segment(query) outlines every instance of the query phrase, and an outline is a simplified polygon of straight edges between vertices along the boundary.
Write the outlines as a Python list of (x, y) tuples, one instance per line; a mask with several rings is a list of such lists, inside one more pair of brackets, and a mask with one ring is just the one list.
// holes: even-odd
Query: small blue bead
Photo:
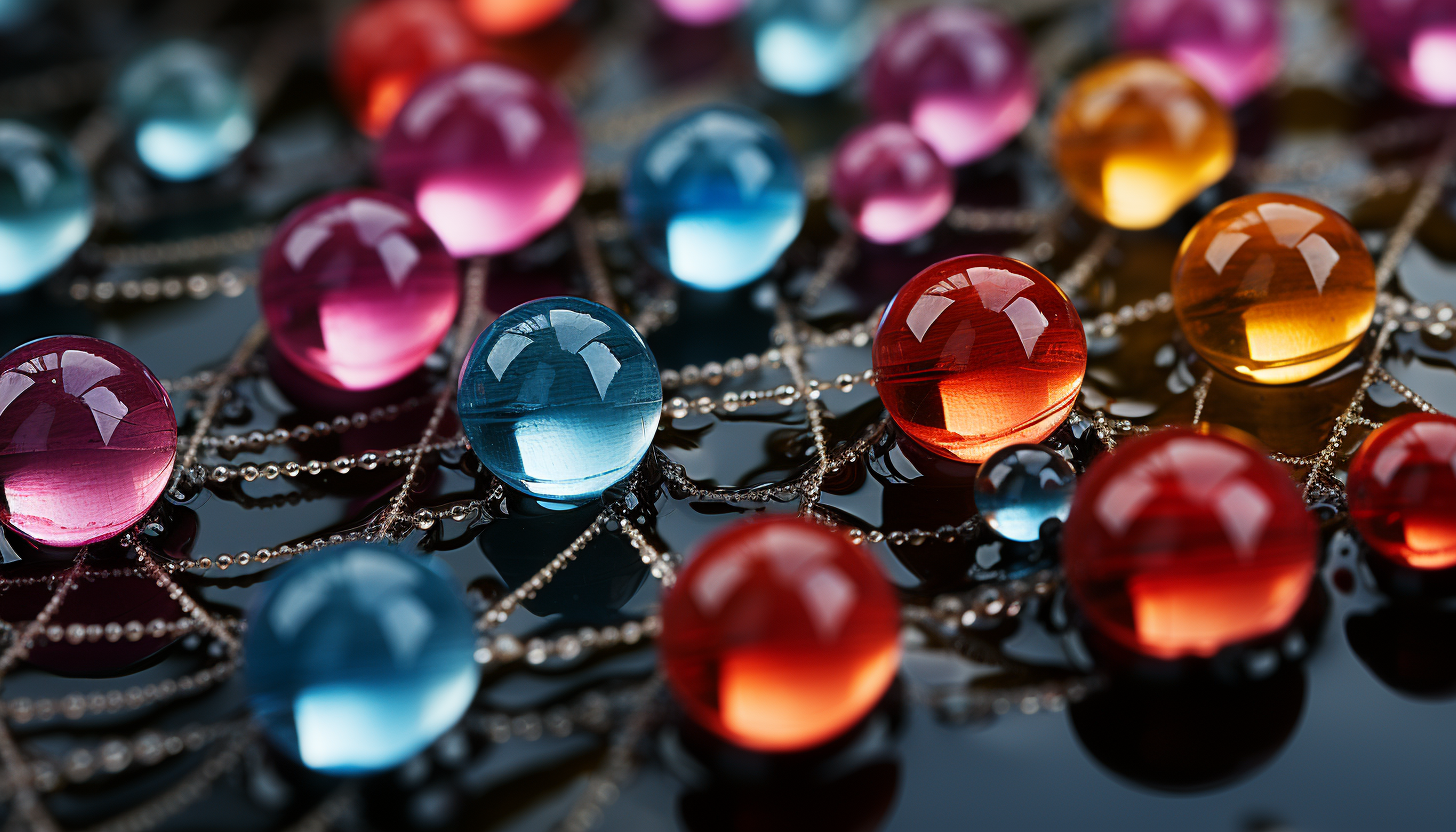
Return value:
[(15, 30), (30, 20), (41, 8), (46, 0), (0, 0), (0, 32)]
[(475, 342), (461, 374), (457, 407), (472, 449), (487, 468), (508, 485), (541, 499), (575, 503), (594, 499), (633, 471), (650, 447), (660, 416), (662, 389), (657, 362), (637, 332), (616, 313), (599, 304), (575, 297), (554, 297), (528, 302), (499, 317)]
[(339, 776), (361, 775), (392, 768), (417, 754), (458, 722), (474, 697), (480, 678), (474, 655), (474, 624), (458, 585), (435, 566), (385, 546), (362, 544), (321, 552), (282, 567), (284, 572), (266, 588), (251, 612), (244, 647), (246, 681), (252, 713), (272, 743), (311, 769)]
[(34, 284), (65, 262), (86, 240), (93, 225), (94, 203), (87, 174), (64, 141), (21, 122), (0, 120), (0, 295), (18, 292)]
[(802, 230), (806, 204), (800, 171), (775, 126), (759, 114), (740, 108), (709, 106), (663, 126), (645, 142), (632, 163), (623, 193), (624, 212), (637, 241), (652, 264), (691, 287), (716, 291), (737, 288), (767, 273)]
[(121, 75), (116, 90), (117, 107), (134, 134), (134, 147), (141, 161), (160, 178), (175, 181), (190, 181), (212, 174), (232, 161), (253, 137), (256, 127), (249, 96), (223, 53), (209, 46), (185, 39), (165, 43), (132, 61)]
[(760, 77), (768, 86), (790, 94), (806, 96), (822, 94), (839, 86), (857, 69), (874, 41), (867, 0), (759, 0), (750, 16), (755, 57)]
[(974, 493), (977, 508), (992, 529), (1009, 540), (1027, 542), (1038, 540), (1043, 523), (1050, 519), (1067, 520), (1076, 485), (1076, 474), (1070, 462), (1042, 445), (1009, 445), (997, 451), (981, 466), (975, 482)]

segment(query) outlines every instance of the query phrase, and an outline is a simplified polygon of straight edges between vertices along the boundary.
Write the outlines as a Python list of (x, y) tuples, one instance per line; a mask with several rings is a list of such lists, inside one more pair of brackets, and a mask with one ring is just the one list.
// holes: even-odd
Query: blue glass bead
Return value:
[(982, 465), (975, 480), (974, 493), (976, 506), (989, 526), (1003, 537), (1014, 541), (1029, 542), (1038, 540), (1043, 523), (1054, 518), (1064, 521), (1068, 516), (1076, 484), (1076, 473), (1068, 460), (1040, 445), (1016, 444), (996, 450)]
[(587, 502), (630, 474), (648, 451), (660, 418), (662, 390), (657, 362), (637, 332), (616, 313), (599, 304), (575, 297), (552, 297), (528, 302), (502, 315), (477, 339), (461, 372), (457, 405), (462, 424), (477, 456), (486, 467), (506, 484), (540, 499), (567, 502)]
[(44, 0), (0, 0), (0, 32), (15, 30), (28, 21), (38, 12), (43, 4)]
[(695, 111), (660, 128), (640, 148), (630, 168), (623, 194), (623, 209), (635, 237), (648, 259), (659, 269), (696, 288), (719, 291), (737, 288), (767, 273), (803, 228), (806, 201), (800, 172), (776, 127), (761, 115), (742, 108), (716, 106)]
[(457, 583), (428, 562), (380, 545), (360, 544), (311, 554), (282, 568), (284, 573), (268, 585), (250, 613), (244, 647), (246, 682), (252, 714), (272, 743), (311, 769), (339, 776), (360, 775), (392, 768), (415, 755), (456, 724), (472, 701), (479, 683), (473, 622)]
[(822, 94), (839, 86), (856, 70), (874, 41), (867, 0), (759, 0), (750, 14), (754, 53), (759, 75), (768, 86), (790, 94), (806, 96)]
[(173, 181), (189, 181), (204, 177), (226, 166), (251, 141), (256, 127), (250, 97), (223, 52), (191, 40), (174, 40), (159, 46), (133, 60), (122, 73), (116, 89), (116, 105), (134, 135), (134, 144), (138, 157), (156, 176)]
[(87, 238), (93, 225), (94, 203), (87, 173), (64, 141), (21, 122), (0, 120), (0, 295), (26, 289), (68, 260)]

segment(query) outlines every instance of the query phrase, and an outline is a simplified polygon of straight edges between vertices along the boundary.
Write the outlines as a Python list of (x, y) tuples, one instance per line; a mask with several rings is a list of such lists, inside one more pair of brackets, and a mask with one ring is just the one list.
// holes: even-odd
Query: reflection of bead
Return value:
[(753, 5), (751, 23), (754, 52), (759, 75), (768, 86), (795, 95), (817, 95), (836, 88), (856, 69), (868, 50), (872, 39), (867, 3), (863, 0), (839, 0), (832, 2), (817, 0), (770, 0)]
[(835, 153), (831, 178), (831, 193), (836, 204), (848, 217), (862, 236), (876, 243), (889, 244), (904, 242), (922, 235), (938, 224), (950, 209), (954, 197), (952, 176), (933, 150), (906, 125), (894, 122), (883, 122), (857, 130), (845, 139)]
[(1236, 139), (1230, 118), (1222, 106), (1187, 73), (1165, 60), (1141, 56), (1112, 58), (1079, 75), (1060, 102), (1053, 123), (1052, 149), (1054, 162), (1066, 187), (1085, 211), (1117, 227), (1132, 229), (1152, 228), (1163, 223), (1201, 191), (1220, 180), (1233, 164)]
[(69, 259), (89, 235), (93, 222), (94, 202), (87, 174), (64, 141), (17, 121), (0, 121), (0, 295), (27, 289)]
[(747, 4), (749, 0), (657, 0), (657, 4), (664, 14), (678, 23), (689, 26), (709, 26), (725, 22), (736, 16)]
[(980, 466), (975, 483), (975, 500), (977, 508), (989, 526), (1003, 537), (1016, 541), (1029, 542), (1039, 539), (1043, 524), (1052, 519), (1063, 520), (1067, 518), (1076, 484), (1076, 474), (1070, 463), (1061, 456), (1044, 447), (1035, 445), (1010, 445), (997, 450)]
[(1456, 28), (1456, 0), (1353, 0), (1352, 5), (1357, 29), (1363, 39), (1368, 56), (1395, 89), (1417, 102), (1442, 106), (1456, 104)]
[(1281, 468), (1252, 449), (1225, 436), (1173, 428), (1122, 441), (1114, 452), (1100, 456), (1080, 483), (1063, 535), (1063, 557), (1068, 584), (1082, 611), (1098, 630), (1127, 648), (1166, 660), (1188, 655), (1209, 656), (1234, 643), (1276, 631), (1287, 624), (1304, 601), (1315, 569), (1317, 532), (1296, 488)]
[(1123, 0), (1118, 7), (1118, 40), (1124, 50), (1157, 52), (1178, 64), (1224, 104), (1233, 107), (1261, 90), (1273, 80), (1280, 68), (1280, 25), (1277, 4), (1270, 0)]
[(1229, 375), (1263, 383), (1287, 383), (1305, 380), (1335, 365), (1356, 347), (1371, 323), (1376, 303), (1374, 265), (1357, 231), (1335, 211), (1303, 197), (1280, 194), (1254, 194), (1233, 199), (1206, 215), (1184, 240), (1170, 281), (1177, 315), (1190, 344), (1208, 362)]
[(466, 18), (474, 28), (483, 34), (497, 37), (519, 35), (546, 25), (559, 16), (572, 4), (573, 0), (457, 0)]
[(1444, 569), (1456, 565), (1456, 419), (1443, 414), (1418, 413), (1396, 417), (1366, 438), (1350, 464), (1347, 489), (1351, 518), (1368, 545), (1394, 562), (1420, 569)]

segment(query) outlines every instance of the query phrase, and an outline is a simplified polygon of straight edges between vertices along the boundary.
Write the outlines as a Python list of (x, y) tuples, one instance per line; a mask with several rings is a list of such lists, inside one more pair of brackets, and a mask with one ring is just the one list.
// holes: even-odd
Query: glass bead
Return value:
[(1362, 39), (1369, 59), (1397, 91), (1418, 102), (1439, 106), (1456, 105), (1456, 0), (1352, 0), (1355, 27)]
[(521, 35), (544, 26), (557, 18), (571, 6), (574, 0), (458, 0), (465, 17), (476, 30), (485, 35), (496, 37), (505, 37)]
[(1030, 542), (1040, 538), (1043, 525), (1050, 520), (1066, 521), (1076, 486), (1076, 473), (1070, 463), (1060, 455), (1042, 446), (1019, 444), (1000, 448), (980, 466), (974, 485), (975, 501), (978, 510), (988, 525), (1001, 536), (1013, 541)]
[(886, 408), (901, 430), (925, 447), (951, 459), (981, 463), (1002, 445), (1043, 440), (1061, 423), (1075, 403), (1086, 367), (1087, 349), (1081, 320), (1069, 300), (1051, 280), (1024, 263), (995, 255), (965, 255), (934, 264), (907, 282), (887, 309), (879, 325), (872, 349), (878, 390)]
[(407, 201), (386, 192), (355, 190), (328, 195), (295, 211), (278, 230), (264, 256), (260, 273), (259, 295), (274, 344), (296, 367), (323, 383), (349, 390), (373, 389), (397, 381), (420, 367), (448, 333), (461, 299), (456, 262)]
[(905, 242), (925, 234), (943, 219), (954, 201), (954, 184), (952, 175), (932, 149), (906, 125), (898, 122), (882, 122), (853, 131), (838, 147), (833, 158), (831, 177), (831, 197), (862, 236), (875, 243), (890, 244)]
[(93, 225), (95, 205), (87, 173), (64, 141), (21, 122), (0, 119), (0, 294), (14, 293), (32, 286), (67, 261), (89, 236)]
[(33, 18), (48, 4), (49, 0), (0, 0), (0, 32), (10, 32), (18, 29)]
[(873, 43), (871, 20), (867, 0), (767, 0), (753, 5), (750, 19), (754, 54), (759, 76), (769, 87), (794, 95), (810, 96), (825, 93), (841, 85), (858, 67)]
[(479, 683), (473, 622), (460, 589), (441, 567), (381, 545), (357, 544), (315, 553), (281, 567), (282, 575), (268, 584), (250, 612), (244, 643), (244, 672), (251, 712), (273, 745), (313, 770), (339, 776), (365, 775), (397, 766), (421, 751), (458, 722), (473, 699)]
[(1283, 469), (1253, 449), (1224, 435), (1171, 428), (1122, 441), (1114, 452), (1098, 457), (1080, 483), (1063, 533), (1063, 558), (1068, 586), (1083, 613), (1097, 630), (1128, 649), (1162, 659), (1192, 656), (1210, 657), (1226, 646), (1277, 631), (1289, 623), (1305, 599), (1316, 566), (1317, 532), (1298, 490)]
[(1038, 93), (1027, 46), (1016, 28), (993, 11), (965, 6), (938, 5), (907, 14), (881, 36), (867, 65), (868, 103), (876, 117), (907, 122), (949, 165), (959, 166), (992, 154), (1023, 129), (1034, 112)]
[(739, 14), (748, 4), (749, 0), (657, 0), (658, 7), (667, 17), (682, 25), (697, 27), (710, 26), (726, 22)]
[(899, 658), (899, 603), (873, 560), (840, 533), (796, 517), (781, 516), (738, 522), (704, 541), (663, 600), (659, 655), (665, 675), (679, 703), (694, 721), (732, 743), (758, 751), (787, 752), (813, 747), (840, 735), (865, 716), (884, 693), (897, 671)]
[(231, 162), (252, 140), (256, 126), (250, 97), (227, 57), (219, 50), (191, 40), (174, 40), (163, 44), (136, 58), (122, 71), (116, 89), (116, 106), (132, 133), (136, 153), (145, 166), (163, 180), (192, 181), (214, 173)]
[(486, 467), (506, 484), (541, 499), (575, 503), (593, 499), (631, 473), (649, 450), (660, 416), (662, 391), (657, 362), (635, 329), (609, 308), (580, 298), (557, 297), (528, 302), (500, 316), (476, 341), (461, 372), (458, 403), (460, 417), (475, 453)]
[(1122, 229), (1144, 229), (1159, 226), (1205, 189), (1222, 179), (1234, 162), (1236, 139), (1231, 120), (1223, 107), (1185, 71), (1162, 59), (1144, 56), (1125, 56), (1108, 60), (1080, 74), (1063, 97), (1054, 116), (1052, 130), (1052, 159), (1071, 195), (1090, 214)]
[(1278, 74), (1281, 62), (1281, 28), (1276, 0), (1122, 0), (1118, 8), (1117, 30), (1121, 47), (1126, 51), (1158, 53), (1179, 65), (1227, 107), (1236, 106), (1266, 87)]
[(333, 64), (334, 79), (345, 105), (355, 124), (367, 135), (377, 138), (385, 132), (397, 112), (424, 79), (439, 71), (468, 63), (482, 56), (481, 44), (451, 0), (379, 0), (356, 6), (342, 22), (334, 47)]
[(623, 209), (635, 238), (652, 265), (692, 287), (716, 292), (740, 287), (767, 273), (801, 231), (807, 205), (800, 171), (775, 125), (759, 114), (743, 108), (714, 106), (692, 112), (659, 128), (635, 154), (623, 192)]
[(110, 343), (82, 336), (54, 336), (26, 343), (0, 358), (0, 492), (0, 522), (38, 543), (60, 547), (78, 547), (119, 535), (146, 514), (166, 487), (176, 454), (178, 429), (169, 397), (153, 374), (131, 354)]
[(1253, 194), (1230, 200), (1205, 216), (1185, 238), (1173, 269), (1171, 287), (1177, 316), (1190, 344), (1209, 364), (1234, 377), (1266, 384), (1280, 384), (1306, 380), (1337, 364), (1359, 344), (1371, 323), (1376, 303), (1374, 265), (1358, 232), (1338, 213), (1312, 200), (1285, 194)]
[(1350, 463), (1347, 491), (1351, 519), (1369, 546), (1393, 562), (1422, 570), (1445, 569), (1456, 565), (1456, 418), (1443, 414), (1418, 413), (1398, 416), (1366, 438)]
[(379, 146), (376, 162), (379, 179), (386, 189), (413, 199), (418, 210), (455, 257), (496, 254), (518, 249), (560, 221), (573, 207), (585, 181), (579, 139), (571, 111), (558, 95), (525, 72), (495, 63), (474, 63), (438, 74), (420, 86), (400, 111)]

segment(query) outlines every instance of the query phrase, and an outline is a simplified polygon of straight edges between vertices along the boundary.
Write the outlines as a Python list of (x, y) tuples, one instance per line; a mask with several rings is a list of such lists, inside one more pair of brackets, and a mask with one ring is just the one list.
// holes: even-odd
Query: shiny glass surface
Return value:
[(470, 24), (480, 33), (495, 37), (520, 35), (542, 27), (558, 17), (571, 6), (574, 0), (456, 0)]
[(754, 56), (760, 78), (770, 87), (791, 94), (808, 96), (822, 94), (839, 86), (851, 76), (868, 53), (873, 41), (872, 22), (868, 0), (760, 0), (749, 7)]
[(1456, 418), (1442, 414), (1419, 413), (1403, 415), (1386, 423), (1366, 438), (1349, 465), (1348, 492), (1351, 519), (1368, 545), (1394, 562), (1419, 569), (1432, 570), (1456, 566)]
[(1234, 107), (1265, 88), (1277, 76), (1282, 62), (1279, 5), (1275, 0), (1121, 0), (1117, 8), (1117, 32), (1119, 45), (1126, 51), (1158, 53), (1177, 63), (1225, 105)]
[(739, 14), (748, 4), (749, 0), (656, 0), (657, 7), (673, 21), (688, 26), (710, 26), (726, 22)]
[(1456, 104), (1456, 3), (1451, 0), (1352, 0), (1351, 5), (1356, 31), (1363, 40), (1368, 60), (1380, 70), (1389, 84), (1402, 94), (1420, 103), (1441, 106)]
[(875, 243), (888, 244), (905, 242), (925, 234), (945, 217), (954, 200), (954, 183), (952, 175), (930, 146), (917, 137), (909, 126), (896, 122), (882, 122), (854, 131), (842, 141), (834, 155), (830, 186), (833, 200), (862, 236)]
[(1051, 520), (1066, 521), (1076, 487), (1076, 472), (1068, 461), (1050, 449), (1041, 446), (1020, 444), (1003, 447), (992, 454), (979, 468), (975, 482), (975, 504), (987, 524), (1002, 537), (1015, 541), (1028, 542), (1038, 540), (1046, 523)]
[(21, 291), (35, 284), (71, 258), (92, 231), (95, 206), (88, 175), (65, 142), (23, 122), (0, 119), (0, 295)]

